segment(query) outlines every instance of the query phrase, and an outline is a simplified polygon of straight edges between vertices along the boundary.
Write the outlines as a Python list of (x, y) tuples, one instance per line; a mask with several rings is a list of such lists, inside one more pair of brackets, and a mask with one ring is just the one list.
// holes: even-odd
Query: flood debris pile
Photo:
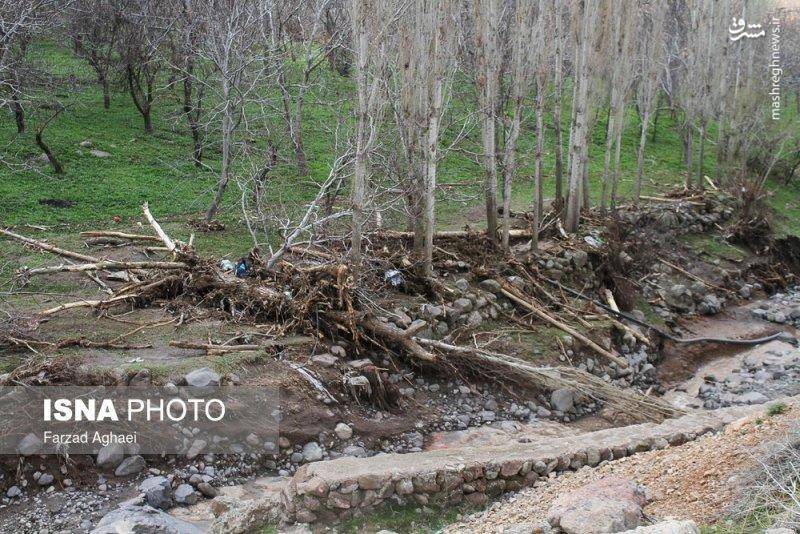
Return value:
[[(710, 192), (704, 197), (655, 202), (637, 209), (621, 209), (617, 218), (593, 213), (582, 235), (567, 236), (555, 219), (542, 233), (538, 250), (532, 250), (527, 228), (513, 229), (510, 252), (497, 251), (482, 232), (469, 229), (436, 233), (435, 277), (422, 276), (410, 252), (413, 234), (385, 231), (369, 235), (361, 264), (349, 263), (346, 243), (329, 240), (324, 245), (282, 246), (279, 258), (256, 249), (236, 262), (200, 256), (190, 240), (182, 243), (166, 233), (145, 204), (143, 214), (153, 233), (130, 233), (100, 230), (82, 233), (88, 251), (77, 252), (9, 230), (0, 230), (4, 236), (60, 258), (61, 264), (19, 269), (16, 279), (23, 284), (37, 277), (65, 273), (86, 278), (103, 293), (102, 297), (68, 301), (0, 322), (0, 347), (30, 357), (0, 381), (25, 384), (86, 383), (149, 384), (158, 380), (147, 368), (107, 371), (87, 377), (65, 359), (49, 358), (65, 348), (128, 351), (151, 346), (129, 341), (141, 329), (186, 323), (203, 316), (235, 327), (238, 334), (224, 341), (207, 336), (169, 341), (171, 346), (213, 356), (244, 352), (272, 356), (291, 377), (291, 394), (304, 391), (294, 402), (318, 401), (317, 415), (325, 422), (310, 435), (283, 428), (277, 442), (263, 443), (265, 453), (257, 458), (207, 455), (200, 448), (161, 471), (133, 451), (102, 452), (94, 462), (106, 473), (97, 481), (103, 492), (123, 488), (118, 477), (167, 477), (171, 504), (185, 505), (213, 494), (218, 486), (243, 480), (260, 469), (288, 477), (304, 465), (323, 460), (422, 451), (429, 433), (493, 424), (510, 435), (542, 418), (570, 422), (597, 411), (612, 424), (663, 420), (685, 413), (658, 396), (664, 391), (656, 376), (663, 340), (690, 344), (704, 339), (683, 339), (675, 332), (680, 318), (695, 314), (712, 314), (762, 288), (759, 276), (769, 268), (772, 285), (791, 283), (790, 270), (773, 262), (704, 266), (680, 256), (676, 238), (687, 229), (709, 230), (731, 218), (730, 199)], [(130, 331), (111, 337), (77, 335), (55, 339), (38, 335), (39, 326), (62, 315), (88, 310), (97, 315), (160, 308), (168, 318), (132, 326)], [(368, 427), (344, 423), (341, 416), (354, 406), (375, 426), (403, 411), (437, 411), (437, 417), (367, 440)], [(239, 375), (203, 367), (170, 379), (166, 386), (211, 378), (221, 384), (239, 385)], [(128, 249), (127, 259), (111, 259), (94, 252), (100, 246)], [(766, 319), (779, 319), (777, 311), (764, 310)], [(525, 215), (516, 220), (525, 227)]]

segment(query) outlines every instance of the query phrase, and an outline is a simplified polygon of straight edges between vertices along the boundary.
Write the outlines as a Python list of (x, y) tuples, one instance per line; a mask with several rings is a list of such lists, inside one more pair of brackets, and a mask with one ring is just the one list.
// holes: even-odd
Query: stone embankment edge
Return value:
[[(468, 504), (480, 507), (501, 494), (519, 490), (534, 483), (540, 478), (613, 460), (639, 453), (679, 445), (720, 429), (732, 421), (766, 410), (765, 405), (724, 408), (712, 411), (696, 412), (657, 424), (647, 423), (597, 431), (566, 438), (547, 438), (528, 443), (513, 442), (499, 446), (475, 448), (456, 448), (409, 454), (388, 454), (365, 458), (341, 458), (336, 460), (305, 464), (283, 488), (278, 516), (283, 523), (333, 522), (361, 514), (368, 514), (389, 501), (399, 504)], [(794, 404), (800, 397), (792, 397), (781, 401)]]

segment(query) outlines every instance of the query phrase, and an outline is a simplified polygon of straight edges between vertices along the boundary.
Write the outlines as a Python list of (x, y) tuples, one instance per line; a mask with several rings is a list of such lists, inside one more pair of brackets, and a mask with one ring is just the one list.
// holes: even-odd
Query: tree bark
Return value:
[(537, 84), (537, 93), (535, 101), (535, 112), (536, 120), (535, 125), (536, 145), (535, 149), (534, 170), (533, 213), (531, 224), (531, 244), (532, 250), (538, 249), (538, 236), (543, 206), (542, 191), (542, 161), (544, 138), (544, 108), (543, 101), (544, 97), (545, 85), (540, 78), (540, 83)]
[(649, 109), (644, 109), (642, 115), (642, 120), (641, 124), (639, 146), (637, 152), (637, 168), (634, 189), (634, 205), (638, 205), (640, 199), (641, 191), (645, 148), (647, 137), (647, 128), (649, 117)]
[(700, 141), (698, 157), (697, 188), (700, 190), (704, 189), (704, 178), (703, 168), (705, 147), (706, 127), (706, 122), (703, 118), (700, 125)]
[(690, 123), (687, 127), (687, 131), (685, 135), (685, 150), (686, 172), (686, 179), (685, 183), (686, 189), (692, 189), (693, 165), (693, 137), (692, 126)]

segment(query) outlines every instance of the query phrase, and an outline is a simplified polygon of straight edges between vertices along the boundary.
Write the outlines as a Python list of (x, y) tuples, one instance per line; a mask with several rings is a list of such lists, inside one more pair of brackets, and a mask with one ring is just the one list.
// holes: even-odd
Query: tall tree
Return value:
[(439, 154), (439, 141), (445, 94), (452, 75), (451, 63), (453, 55), (454, 25), (453, 9), (455, 4), (453, 0), (411, 0), (398, 24), (398, 46), (397, 63), (394, 75), (397, 97), (395, 113), (407, 177), (405, 181), (408, 215), (415, 234), (414, 249), (420, 261), (423, 274), (432, 275), (433, 236), (435, 221), (436, 186)]
[(361, 261), (362, 241), (366, 217), (370, 169), (370, 155), (377, 141), (386, 105), (387, 78), (390, 47), (389, 31), (395, 19), (395, 14), (391, 10), (391, 4), (385, 0), (351, 0), (351, 13), (353, 24), (353, 53), (357, 99), (354, 163), (352, 193), (352, 219), (351, 258), (352, 264), (357, 270)]
[(482, 158), (484, 170), (484, 191), (486, 211), (487, 233), (490, 240), (496, 242), (498, 237), (497, 230), (497, 138), (496, 127), (500, 93), (500, 78), (503, 54), (500, 41), (500, 21), (501, 17), (500, 0), (478, 0), (473, 3), (475, 26), (474, 32), (475, 44), (475, 81), (482, 128)]
[(640, 135), (637, 153), (637, 166), (634, 187), (634, 203), (638, 203), (640, 199), (642, 183), (645, 148), (647, 140), (647, 133), (654, 104), (657, 104), (657, 98), (661, 77), (666, 68), (664, 61), (666, 51), (665, 32), (666, 4), (660, 2), (643, 4), (641, 12), (641, 25), (637, 37), (637, 64), (639, 77), (635, 95), (640, 117)]
[(68, 30), (73, 42), (77, 54), (86, 60), (94, 71), (103, 94), (103, 107), (109, 110), (111, 101), (110, 90), (111, 77), (118, 63), (115, 49), (122, 20), (120, 13), (121, 7), (116, 0), (76, 0), (68, 12)]
[(205, 220), (210, 222), (218, 210), (231, 177), (233, 161), (236, 155), (236, 134), (245, 116), (245, 106), (262, 81), (264, 72), (264, 58), (259, 52), (260, 32), (263, 22), (259, 3), (254, 0), (198, 0), (202, 7), (197, 10), (198, 16), (202, 16), (202, 25), (205, 29), (197, 53), (201, 61), (205, 61), (214, 66), (217, 82), (215, 89), (217, 104), (214, 114), (221, 117), (220, 135), (221, 149), (221, 162), (215, 195), (205, 215)]
[(574, 49), (573, 107), (570, 131), (569, 165), (570, 169), (565, 227), (568, 232), (576, 232), (580, 221), (581, 197), (585, 190), (584, 183), (587, 171), (590, 111), (588, 107), (590, 96), (590, 85), (595, 72), (595, 63), (597, 59), (592, 53), (595, 49), (599, 32), (600, 1), (586, 0), (576, 0), (572, 12), (572, 26)]

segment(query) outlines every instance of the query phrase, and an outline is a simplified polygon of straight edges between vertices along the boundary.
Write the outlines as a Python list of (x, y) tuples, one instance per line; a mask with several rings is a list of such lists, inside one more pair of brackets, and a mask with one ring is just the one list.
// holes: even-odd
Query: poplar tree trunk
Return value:
[(649, 117), (649, 108), (643, 109), (639, 144), (637, 152), (637, 165), (636, 176), (634, 186), (634, 205), (638, 205), (640, 200), (641, 192), (643, 169), (645, 148), (647, 139), (647, 128)]

